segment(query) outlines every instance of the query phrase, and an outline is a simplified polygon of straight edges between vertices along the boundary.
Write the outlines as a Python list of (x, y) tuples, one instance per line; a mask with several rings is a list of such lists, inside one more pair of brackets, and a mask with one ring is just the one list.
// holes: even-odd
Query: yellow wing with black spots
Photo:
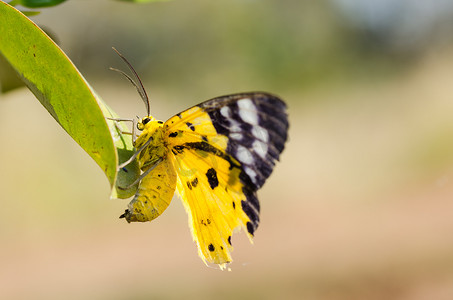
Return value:
[(259, 212), (260, 208), (256, 192), (270, 174), (275, 163), (284, 147), (287, 136), (288, 125), (285, 104), (277, 97), (264, 93), (245, 93), (215, 98), (197, 105), (169, 119), (164, 125), (164, 134), (178, 176), (177, 183), (177, 190), (189, 215), (189, 220), (194, 240), (197, 244), (200, 256), (204, 261), (221, 265), (231, 262), (231, 236), (235, 229), (245, 228), (251, 239), (259, 224)]
[[(231, 249), (231, 237), (235, 228), (244, 226), (250, 219), (241, 208), (241, 202), (246, 199), (243, 194), (236, 190), (240, 187), (239, 176), (240, 169), (236, 168), (231, 172), (221, 172), (228, 168), (226, 161), (206, 152), (201, 154), (196, 150), (186, 148), (175, 157), (176, 162), (175, 167), (178, 174), (184, 174), (182, 177), (178, 175), (177, 188), (179, 194), (189, 215), (189, 223), (201, 258), (206, 262), (222, 265), (232, 261), (230, 253)], [(236, 183), (232, 179), (236, 177)]]

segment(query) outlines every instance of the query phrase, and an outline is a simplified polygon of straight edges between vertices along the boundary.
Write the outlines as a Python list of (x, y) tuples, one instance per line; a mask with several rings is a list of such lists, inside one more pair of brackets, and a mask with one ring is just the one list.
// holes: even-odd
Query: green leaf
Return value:
[(32, 8), (37, 8), (46, 7), (55, 6), (67, 0), (16, 0), (18, 1), (13, 1), (9, 4), (14, 5), (15, 5), (19, 4), (25, 7)]
[[(17, 72), (27, 86), (55, 119), (82, 148), (92, 157), (105, 173), (112, 188), (116, 182), (126, 187), (137, 178), (139, 174), (138, 167), (133, 164), (127, 167), (128, 172), (122, 171), (118, 173), (118, 182), (116, 179), (117, 175), (118, 155), (121, 161), (125, 161), (133, 152), (131, 137), (122, 135), (121, 131), (128, 131), (127, 126), (118, 122), (106, 121), (103, 112), (109, 117), (116, 117), (115, 113), (104, 104), (65, 54), (38, 26), (17, 10), (4, 2), (0, 2), (0, 52)], [(111, 193), (113, 197), (127, 197), (133, 194), (133, 189), (125, 190), (117, 189)], [(111, 138), (115, 135), (115, 141)]]
[(39, 15), (41, 13), (38, 11), (22, 11), (23, 14), (28, 17)]
[[(117, 173), (118, 175), (115, 188), (112, 191), (111, 198), (119, 198), (123, 199), (132, 196), (136, 191), (138, 187), (138, 183), (128, 188), (127, 187), (137, 179), (140, 174), (140, 171), (137, 160), (135, 160)], [(113, 137), (119, 161), (120, 164), (128, 160), (134, 153), (132, 141), (132, 137), (122, 134), (122, 132), (128, 132), (128, 129), (123, 122), (117, 122), (109, 120), (107, 122)], [(99, 104), (105, 116), (109, 118), (118, 119), (118, 115), (109, 107), (104, 102), (100, 101)]]

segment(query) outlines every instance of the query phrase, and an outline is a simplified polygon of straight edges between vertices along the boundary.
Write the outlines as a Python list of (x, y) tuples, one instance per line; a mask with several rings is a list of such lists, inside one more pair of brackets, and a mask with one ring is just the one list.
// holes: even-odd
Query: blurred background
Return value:
[(187, 225), (187, 217), (179, 199), (175, 198), (167, 211), (152, 223), (130, 224), (118, 219), (129, 201), (109, 199), (109, 185), (101, 170), (57, 124), (28, 90), (22, 87), (0, 95), (0, 155), (2, 159), (0, 177), (2, 216), (0, 220), (0, 298), (5, 299), (232, 299), (453, 299), (453, 56), (453, 2), (448, 0), (427, 1), (407, 0), (324, 0), (314, 1), (292, 0), (178, 0), (139, 5), (105, 0), (69, 0), (61, 5), (46, 9), (32, 19), (51, 33), (101, 97), (120, 115), (126, 118), (145, 115), (145, 108), (134, 88), (121, 76), (108, 70), (110, 66), (127, 69), (110, 47), (114, 46), (128, 58), (142, 77), (151, 99), (152, 114), (163, 121), (188, 107), (210, 98), (240, 91), (264, 90), (279, 95), (288, 103), (290, 123), (289, 142), (273, 174), (258, 195), (262, 204), (262, 221), (252, 247), (243, 233), (233, 236), (234, 261), (229, 272), (208, 268), (199, 259)]

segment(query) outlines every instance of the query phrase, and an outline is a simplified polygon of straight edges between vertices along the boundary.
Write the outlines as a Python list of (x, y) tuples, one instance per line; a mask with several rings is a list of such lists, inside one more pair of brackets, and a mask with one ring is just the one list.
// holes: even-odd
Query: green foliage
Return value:
[(67, 0), (14, 0), (8, 3), (13, 6), (17, 5), (21, 5), (25, 7), (32, 8), (38, 8), (54, 6), (66, 1)]
[[(96, 94), (66, 55), (38, 26), (17, 10), (4, 2), (0, 2), (0, 52), (17, 72), (21, 78), (42, 104), (54, 118), (77, 143), (92, 157), (105, 173), (112, 187), (116, 183), (118, 159), (125, 161), (131, 154), (133, 150), (130, 136), (123, 137), (120, 131), (127, 131), (126, 127), (122, 124), (115, 125), (113, 121), (106, 121), (104, 114), (108, 117), (116, 117), (116, 114), (109, 109)], [(122, 186), (126, 186), (138, 176), (139, 171), (137, 165), (128, 166), (128, 172), (119, 172), (119, 178), (117, 182)], [(127, 197), (134, 193), (133, 189), (126, 191), (118, 189), (111, 194), (115, 197)], [(114, 142), (111, 133), (116, 137)]]

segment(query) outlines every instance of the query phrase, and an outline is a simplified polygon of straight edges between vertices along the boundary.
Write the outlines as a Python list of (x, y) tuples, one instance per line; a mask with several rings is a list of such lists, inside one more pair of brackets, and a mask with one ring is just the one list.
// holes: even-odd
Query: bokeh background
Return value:
[(183, 207), (177, 197), (162, 216), (149, 224), (127, 224), (118, 218), (128, 204), (126, 200), (109, 199), (109, 185), (101, 170), (56, 123), (29, 91), (23, 88), (0, 95), (0, 206), (0, 298), (7, 299), (397, 299), (453, 299), (453, 3), (449, 1), (384, 0), (261, 0), (178, 0), (140, 5), (106, 0), (69, 0), (62, 5), (44, 10), (32, 19), (51, 33), (102, 98), (122, 117), (144, 116), (145, 108), (135, 90), (124, 78), (108, 70), (110, 66), (126, 68), (110, 48), (114, 45), (131, 61), (141, 75), (151, 99), (152, 114), (164, 120), (190, 106), (219, 95), (242, 91), (263, 90), (280, 95), (289, 105), (290, 137), (280, 162), (259, 195), (262, 205), (262, 221), (252, 247), (244, 234), (235, 234), (232, 272), (222, 271), (203, 266), (192, 241)]

